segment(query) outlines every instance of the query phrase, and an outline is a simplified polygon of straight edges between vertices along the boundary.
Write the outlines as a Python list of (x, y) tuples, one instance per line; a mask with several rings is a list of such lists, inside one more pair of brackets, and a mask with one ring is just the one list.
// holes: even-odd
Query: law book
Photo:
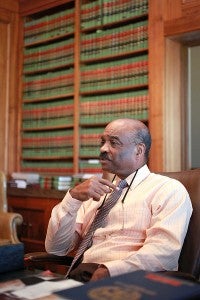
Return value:
[(79, 287), (67, 289), (55, 293), (65, 299), (72, 300), (108, 300), (112, 299), (116, 300), (127, 300), (134, 299), (151, 300), (149, 299), (158, 300), (169, 300), (200, 299), (200, 284), (164, 275), (161, 273), (156, 273), (141, 271), (137, 271), (125, 274), (101, 280), (94, 282), (90, 282), (86, 284)]

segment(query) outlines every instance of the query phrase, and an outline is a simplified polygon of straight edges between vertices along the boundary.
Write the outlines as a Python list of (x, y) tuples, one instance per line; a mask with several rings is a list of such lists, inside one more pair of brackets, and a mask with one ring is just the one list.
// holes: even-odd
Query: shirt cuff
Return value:
[(111, 277), (131, 272), (138, 270), (138, 268), (133, 266), (132, 264), (130, 267), (130, 264), (124, 261), (120, 260), (114, 260), (116, 261), (107, 262), (103, 263), (104, 267), (105, 265), (109, 271)]
[(72, 213), (72, 214), (77, 212), (78, 211), (82, 204), (82, 202), (76, 199), (72, 198), (72, 196), (71, 196), (69, 191), (68, 191), (63, 199), (61, 203), (62, 209), (65, 212)]

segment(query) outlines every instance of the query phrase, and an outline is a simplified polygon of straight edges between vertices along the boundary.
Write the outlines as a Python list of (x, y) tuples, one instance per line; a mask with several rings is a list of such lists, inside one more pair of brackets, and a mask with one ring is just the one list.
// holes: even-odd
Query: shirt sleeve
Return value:
[(57, 205), (53, 208), (49, 222), (45, 242), (45, 247), (47, 252), (61, 256), (66, 254), (73, 247), (77, 240), (76, 228), (77, 226), (76, 221), (77, 213), (82, 204), (80, 200), (73, 199), (68, 191), (63, 200)]
[(178, 260), (180, 253), (188, 227), (189, 222), (192, 212), (192, 208), (191, 201), (187, 192), (183, 185), (181, 183), (174, 181), (170, 181), (169, 183), (165, 184), (155, 196), (151, 203), (152, 216), (150, 225), (146, 232), (146, 238), (142, 247), (138, 251), (132, 252), (125, 260), (117, 260), (104, 263), (104, 264), (108, 269), (111, 276), (139, 270), (154, 271), (169, 270), (173, 270), (178, 268)]

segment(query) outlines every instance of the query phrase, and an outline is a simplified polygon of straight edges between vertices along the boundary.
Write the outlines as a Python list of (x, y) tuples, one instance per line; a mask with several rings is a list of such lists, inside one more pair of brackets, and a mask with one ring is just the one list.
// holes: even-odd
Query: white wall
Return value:
[(188, 107), (189, 119), (188, 117), (189, 122), (188, 126), (189, 130), (189, 138), (188, 143), (189, 149), (189, 163), (191, 168), (200, 168), (200, 46), (195, 46), (197, 47), (192, 47), (188, 49), (189, 58), (188, 62), (189, 66), (189, 74), (188, 78), (189, 86), (189, 95), (188, 99), (189, 103)]

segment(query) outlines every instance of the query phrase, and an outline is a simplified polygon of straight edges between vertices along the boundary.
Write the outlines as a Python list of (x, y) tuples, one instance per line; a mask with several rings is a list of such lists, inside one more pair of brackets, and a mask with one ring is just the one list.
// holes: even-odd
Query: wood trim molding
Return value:
[(43, 0), (36, 0), (32, 1), (28, 0), (19, 0), (19, 11), (21, 16), (25, 16), (39, 12), (59, 5), (66, 4), (70, 2), (72, 2), (72, 0), (47, 0), (49, 1)]

